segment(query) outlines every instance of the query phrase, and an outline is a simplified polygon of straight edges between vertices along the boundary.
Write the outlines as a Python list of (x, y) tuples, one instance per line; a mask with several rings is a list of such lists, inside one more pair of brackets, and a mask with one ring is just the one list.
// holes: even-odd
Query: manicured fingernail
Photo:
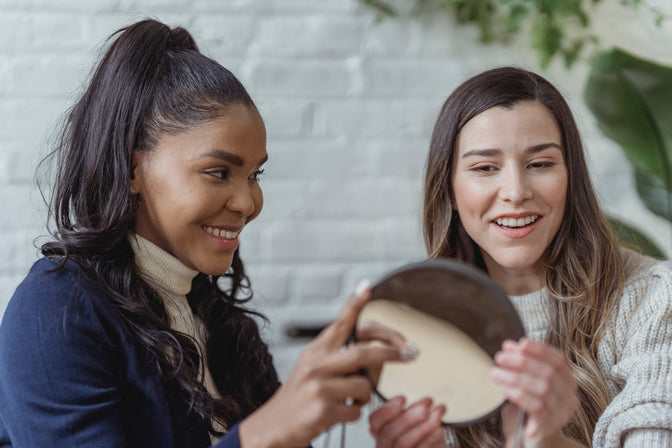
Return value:
[(362, 279), (358, 284), (355, 289), (355, 294), (360, 295), (364, 293), (370, 286), (370, 281), (366, 279)]
[(400, 349), (400, 353), (402, 361), (410, 361), (416, 358), (419, 354), (419, 350), (416, 345), (411, 342), (407, 340), (405, 342), (406, 348)]

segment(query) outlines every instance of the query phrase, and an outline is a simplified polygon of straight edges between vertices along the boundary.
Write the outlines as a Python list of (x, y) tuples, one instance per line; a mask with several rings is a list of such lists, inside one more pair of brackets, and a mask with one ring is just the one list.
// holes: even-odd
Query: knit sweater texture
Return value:
[[(598, 362), (612, 398), (611, 402), (597, 422), (593, 438), (593, 447), (598, 448), (667, 448), (672, 447), (672, 262), (660, 261), (623, 249), (626, 272), (625, 287), (613, 313), (607, 321), (606, 329), (598, 348)], [(526, 295), (510, 297), (522, 320), (528, 337), (544, 341), (551, 324), (548, 311), (551, 298), (545, 288)]]

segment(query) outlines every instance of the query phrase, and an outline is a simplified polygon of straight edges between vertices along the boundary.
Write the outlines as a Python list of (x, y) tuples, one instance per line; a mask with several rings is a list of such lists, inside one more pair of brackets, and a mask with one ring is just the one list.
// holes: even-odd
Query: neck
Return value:
[(146, 281), (150, 282), (153, 286), (163, 292), (176, 297), (180, 297), (186, 301), (186, 296), (189, 292), (191, 288), (191, 284), (198, 272), (184, 265), (181, 261), (147, 239), (135, 233), (130, 233), (128, 239), (135, 254), (135, 261), (142, 274)]
[(508, 295), (522, 295), (531, 293), (545, 287), (545, 280), (544, 269), (539, 265), (535, 265), (522, 268), (509, 268), (502, 266), (486, 255), (484, 259), (488, 272), (491, 277), (504, 291)]

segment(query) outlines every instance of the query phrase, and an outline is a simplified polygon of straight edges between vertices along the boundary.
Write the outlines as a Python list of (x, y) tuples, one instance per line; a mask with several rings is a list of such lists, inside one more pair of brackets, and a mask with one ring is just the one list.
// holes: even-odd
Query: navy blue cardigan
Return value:
[[(68, 262), (64, 268), (48, 273), (56, 265), (48, 259), (42, 259), (35, 263), (26, 278), (17, 289), (9, 303), (0, 326), (0, 447), (101, 448), (141, 447), (146, 448), (201, 448), (211, 446), (204, 420), (197, 413), (188, 409), (176, 386), (162, 382), (156, 364), (150, 360), (148, 353), (133, 340), (121, 315), (102, 295), (94, 283), (86, 280), (73, 262)], [(238, 425), (234, 425), (216, 446), (220, 448), (239, 448)]]

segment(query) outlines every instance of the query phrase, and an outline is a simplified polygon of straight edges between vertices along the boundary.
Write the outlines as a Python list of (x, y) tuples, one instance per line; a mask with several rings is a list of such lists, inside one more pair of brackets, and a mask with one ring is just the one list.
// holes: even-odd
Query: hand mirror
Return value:
[(362, 311), (357, 326), (366, 321), (374, 321), (400, 332), (419, 349), (419, 356), (409, 363), (386, 363), (375, 391), (384, 400), (403, 394), (409, 404), (427, 396), (432, 397), (435, 405), (441, 403), (448, 407), (443, 419), (443, 424), (457, 427), (464, 426), (484, 420), (500, 410), (507, 400), (499, 388), (488, 377), (494, 365), (494, 356), (501, 348), (502, 341), (509, 339), (517, 340), (525, 334), (518, 315), (504, 292), (484, 273), (472, 266), (451, 259), (441, 258), (409, 264), (387, 274), (373, 286), (371, 298)]

